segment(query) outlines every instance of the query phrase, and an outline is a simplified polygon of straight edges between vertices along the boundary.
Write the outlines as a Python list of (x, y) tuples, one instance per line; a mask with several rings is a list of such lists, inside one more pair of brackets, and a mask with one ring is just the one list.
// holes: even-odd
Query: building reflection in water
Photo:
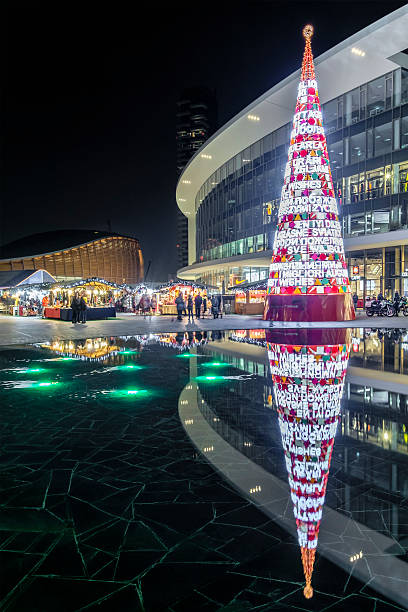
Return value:
[[(408, 491), (408, 378), (394, 369), (395, 361), (384, 360), (374, 367), (360, 366), (367, 361), (366, 349), (370, 355), (402, 354), (406, 340), (405, 334), (353, 329), (350, 335), (320, 339), (290, 335), (287, 329), (281, 338), (273, 329), (267, 339), (270, 345), (292, 345), (296, 347), (337, 345), (347, 349), (337, 353), (346, 360), (337, 362), (337, 377), (330, 374), (329, 379), (340, 378), (351, 346), (346, 379), (333, 384), (337, 388), (331, 393), (338, 409), (342, 383), (344, 387), (341, 411), (337, 416), (338, 425), (327, 485), (318, 549), (319, 553), (377, 591), (408, 608), (408, 549), (406, 500)], [(291, 455), (284, 457), (282, 450), (282, 439), (273, 388), (278, 381), (272, 382), (264, 332), (235, 331), (227, 332), (218, 340), (196, 349), (201, 359), (189, 359), (190, 381), (181, 394), (179, 401), (179, 416), (187, 434), (200, 453), (245, 497), (249, 499), (285, 530), (297, 537), (297, 526), (293, 516), (292, 492), (288, 487), (288, 471), (285, 464), (286, 457), (292, 466)], [(214, 381), (204, 384), (196, 380), (205, 358), (230, 363), (228, 374), (249, 373), (251, 378), (221, 383)], [(289, 376), (277, 370), (279, 365), (291, 368), (292, 364), (279, 359), (279, 352), (273, 376)], [(320, 385), (315, 391), (320, 391), (328, 385)], [(320, 381), (317, 375), (312, 384)], [(302, 454), (295, 461), (304, 459)]]
[(326, 330), (305, 329), (301, 330), (274, 330), (266, 332), (267, 347), (277, 411), (297, 531), (306, 583), (304, 594), (307, 599), (313, 596), (311, 581), (320, 526), (325, 498), (331, 458), (338, 423), (340, 419), (340, 404), (350, 351), (350, 333), (347, 329)]

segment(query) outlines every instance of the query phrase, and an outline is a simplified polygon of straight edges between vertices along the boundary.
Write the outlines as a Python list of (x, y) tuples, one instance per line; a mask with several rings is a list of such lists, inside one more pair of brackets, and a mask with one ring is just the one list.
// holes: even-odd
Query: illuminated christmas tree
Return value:
[(350, 350), (350, 332), (344, 329), (320, 330), (305, 329), (295, 330), (284, 330), (266, 331), (267, 348), (272, 377), (275, 402), (277, 409), (296, 525), (306, 583), (304, 594), (307, 599), (313, 596), (311, 581), (331, 459), (337, 426), (340, 419), (340, 405)]
[(271, 262), (264, 316), (265, 320), (297, 321), (302, 320), (350, 320), (355, 318), (342, 237), (329, 160), (311, 48), (312, 26), (308, 25), (302, 30), (306, 42), (299, 87), (278, 216), (278, 223)]

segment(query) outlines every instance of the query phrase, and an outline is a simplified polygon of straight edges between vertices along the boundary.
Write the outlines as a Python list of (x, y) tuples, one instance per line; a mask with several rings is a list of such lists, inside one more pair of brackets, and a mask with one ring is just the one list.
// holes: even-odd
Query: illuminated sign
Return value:
[(359, 266), (352, 266), (352, 271), (353, 275), (358, 275), (359, 273)]

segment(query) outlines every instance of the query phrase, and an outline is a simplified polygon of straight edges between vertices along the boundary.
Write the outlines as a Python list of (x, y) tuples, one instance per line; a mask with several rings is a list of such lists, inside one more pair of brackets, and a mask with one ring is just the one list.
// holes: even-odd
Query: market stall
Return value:
[(118, 285), (102, 279), (93, 278), (84, 280), (74, 281), (70, 283), (60, 283), (53, 286), (43, 304), (44, 308), (44, 317), (66, 321), (72, 321), (72, 312), (71, 303), (74, 296), (76, 295), (84, 298), (87, 304), (87, 320), (98, 320), (116, 317), (116, 308), (122, 305), (124, 301), (132, 291), (127, 285)]
[(204, 298), (207, 298), (207, 286), (187, 281), (178, 280), (178, 281), (168, 283), (159, 287), (155, 292), (157, 308), (158, 313), (164, 315), (176, 315), (177, 313), (175, 302), (176, 298), (180, 293), (187, 307), (187, 300), (189, 295), (192, 295), (193, 299), (199, 294)]
[[(114, 306), (107, 306), (103, 307), (87, 307), (87, 320), (98, 320), (116, 317), (116, 310)], [(49, 307), (44, 309), (44, 318), (58, 319), (64, 321), (72, 321), (72, 308)]]
[(0, 271), (0, 313), (17, 316), (38, 316), (41, 312), (41, 301), (46, 292), (55, 284), (56, 279), (45, 270), (40, 269), (38, 270), (28, 270)]
[(254, 315), (263, 313), (267, 287), (267, 279), (262, 279), (264, 280), (239, 285), (239, 287), (234, 287), (230, 288), (235, 294), (235, 313), (245, 315)]

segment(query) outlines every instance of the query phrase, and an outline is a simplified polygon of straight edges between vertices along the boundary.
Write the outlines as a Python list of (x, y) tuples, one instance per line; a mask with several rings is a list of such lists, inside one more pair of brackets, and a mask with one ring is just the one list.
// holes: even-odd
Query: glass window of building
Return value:
[(361, 120), (365, 119), (366, 115), (366, 93), (367, 95), (366, 89), (366, 85), (364, 85), (360, 87), (360, 120)]
[(385, 108), (387, 109), (391, 108), (392, 104), (393, 86), (393, 77), (391, 72), (390, 74), (386, 75), (385, 80)]
[(381, 233), (389, 231), (390, 227), (390, 208), (382, 207), (377, 210), (373, 210), (373, 233)]
[(385, 110), (385, 106), (384, 100), (385, 92), (385, 80), (384, 76), (383, 76), (367, 84), (367, 110), (368, 116), (373, 116)]
[(366, 177), (366, 184), (367, 198), (370, 199), (377, 198), (383, 195), (384, 187), (384, 168), (380, 168), (373, 171), (367, 172)]
[(359, 121), (359, 89), (356, 89), (349, 92), (345, 96), (345, 111), (346, 125), (350, 125)]
[(333, 132), (337, 129), (338, 115), (338, 103), (337, 99), (327, 102), (323, 107), (323, 123), (325, 127), (326, 134), (329, 134)]
[(352, 164), (364, 160), (366, 156), (366, 133), (362, 131), (362, 133), (351, 136), (349, 140), (350, 154), (350, 163)]
[(408, 162), (403, 163), (399, 164), (398, 177), (399, 175), (399, 191), (402, 193), (407, 193), (408, 191)]
[(383, 265), (382, 250), (371, 250), (366, 252), (366, 293), (368, 294), (377, 295), (382, 289)]
[(333, 170), (342, 167), (343, 163), (343, 140), (334, 143), (328, 144), (328, 149), (331, 166)]
[(404, 104), (408, 102), (408, 70), (404, 68), (401, 68), (401, 104)]
[(364, 296), (364, 278), (365, 274), (364, 267), (364, 251), (357, 251), (353, 253), (353, 256), (349, 260), (349, 272), (351, 288), (353, 294), (356, 293), (360, 299)]
[(365, 233), (365, 219), (364, 212), (363, 214), (359, 214), (353, 215), (350, 216), (350, 234), (354, 236), (357, 236)]
[(345, 177), (343, 180), (343, 191), (345, 199), (345, 204), (355, 203), (359, 201), (364, 199), (365, 195), (365, 186), (364, 173), (359, 173), (361, 174), (356, 174), (349, 177)]
[(392, 144), (392, 122), (376, 127), (374, 131), (375, 136), (374, 140), (375, 152), (375, 156), (383, 155), (387, 153), (391, 152)]
[(402, 117), (401, 120), (401, 134), (400, 145), (401, 149), (403, 149), (408, 148), (408, 117)]

